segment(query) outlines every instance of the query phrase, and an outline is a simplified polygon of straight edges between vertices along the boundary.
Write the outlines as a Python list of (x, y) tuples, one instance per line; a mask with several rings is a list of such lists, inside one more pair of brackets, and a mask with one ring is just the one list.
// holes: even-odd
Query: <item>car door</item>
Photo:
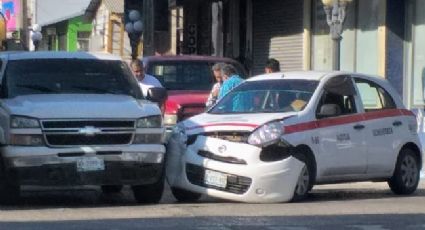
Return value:
[[(353, 82), (350, 76), (338, 76), (326, 83), (322, 91), (321, 97), (316, 110), (317, 126), (317, 134), (320, 141), (320, 154), (322, 165), (322, 176), (327, 177), (337, 178), (341, 176), (364, 174), (366, 169), (366, 147), (364, 141), (364, 132), (363, 115), (358, 112), (358, 100)], [(322, 109), (324, 105), (333, 105), (338, 111), (332, 115), (321, 115)]]
[(364, 134), (366, 139), (367, 151), (367, 174), (389, 174), (394, 167), (394, 148), (399, 145), (398, 140), (395, 133), (408, 124), (402, 121), (401, 112), (397, 108), (395, 103), (390, 94), (381, 86), (375, 82), (361, 78), (354, 78), (355, 84), (360, 96), (365, 118), (365, 130)]

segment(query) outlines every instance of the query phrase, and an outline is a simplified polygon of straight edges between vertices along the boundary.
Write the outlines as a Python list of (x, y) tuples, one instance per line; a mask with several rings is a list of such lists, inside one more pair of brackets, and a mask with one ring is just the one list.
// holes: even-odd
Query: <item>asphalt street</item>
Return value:
[(74, 229), (100, 229), (104, 230), (127, 229), (215, 229), (220, 230), (259, 229), (274, 230), (281, 229), (298, 230), (321, 229), (370, 229), (374, 230), (389, 229), (425, 229), (425, 182), (423, 179), (418, 190), (413, 196), (398, 196), (393, 194), (385, 183), (358, 183), (315, 186), (311, 194), (305, 201), (296, 203), (260, 204), (247, 204), (231, 202), (204, 197), (198, 203), (183, 204), (177, 203), (167, 190), (160, 204), (156, 205), (137, 205), (129, 189), (125, 189), (122, 193), (114, 195), (103, 195), (96, 187), (88, 187), (76, 190), (65, 189), (57, 190), (41, 190), (37, 188), (30, 188), (24, 192), (22, 201), (19, 205), (11, 206), (0, 206), (0, 229), (59, 229), (63, 230)]

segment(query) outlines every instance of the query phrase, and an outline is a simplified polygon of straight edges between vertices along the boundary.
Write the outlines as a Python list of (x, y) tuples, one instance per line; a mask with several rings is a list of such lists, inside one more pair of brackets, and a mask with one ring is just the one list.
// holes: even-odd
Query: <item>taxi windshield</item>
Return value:
[(294, 112), (303, 110), (308, 103), (319, 82), (310, 80), (286, 79), (278, 79), (276, 80), (248, 81), (242, 84), (230, 92), (211, 109), (207, 112), (213, 114), (251, 113), (269, 113)]

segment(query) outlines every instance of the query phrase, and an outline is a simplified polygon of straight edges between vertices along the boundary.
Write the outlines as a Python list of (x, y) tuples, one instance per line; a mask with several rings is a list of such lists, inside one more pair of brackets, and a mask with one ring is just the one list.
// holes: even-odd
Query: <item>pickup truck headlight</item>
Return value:
[(26, 146), (40, 146), (44, 145), (43, 135), (30, 135), (24, 134), (26, 135), (20, 134), (12, 134), (10, 137), (10, 143), (11, 145)]
[(164, 117), (164, 124), (170, 126), (174, 126), (177, 122), (177, 115), (175, 114), (165, 114)]
[(12, 116), (11, 118), (10, 127), (13, 128), (39, 128), (40, 126), (38, 119), (21, 116)]
[(284, 132), (284, 127), (281, 121), (274, 121), (263, 125), (255, 130), (248, 138), (248, 143), (253, 145), (260, 146), (267, 146), (274, 143), (279, 140)]
[(137, 120), (137, 124), (136, 127), (139, 128), (161, 128), (162, 126), (162, 117), (159, 115), (155, 116), (152, 116), (141, 118)]

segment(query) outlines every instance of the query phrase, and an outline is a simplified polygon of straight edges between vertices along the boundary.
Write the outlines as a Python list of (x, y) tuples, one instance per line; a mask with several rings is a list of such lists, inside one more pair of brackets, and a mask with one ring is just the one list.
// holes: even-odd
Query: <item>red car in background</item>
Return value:
[(200, 113), (205, 110), (205, 104), (213, 84), (215, 83), (214, 77), (211, 68), (217, 62), (228, 63), (234, 65), (242, 78), (246, 78), (246, 73), (242, 65), (238, 62), (229, 58), (205, 56), (181, 55), (183, 56), (154, 56), (146, 57), (142, 59), (145, 67), (146, 73), (155, 76), (168, 91), (168, 97), (165, 104), (164, 124), (167, 128), (168, 134), (174, 125), (178, 122), (192, 116)]

